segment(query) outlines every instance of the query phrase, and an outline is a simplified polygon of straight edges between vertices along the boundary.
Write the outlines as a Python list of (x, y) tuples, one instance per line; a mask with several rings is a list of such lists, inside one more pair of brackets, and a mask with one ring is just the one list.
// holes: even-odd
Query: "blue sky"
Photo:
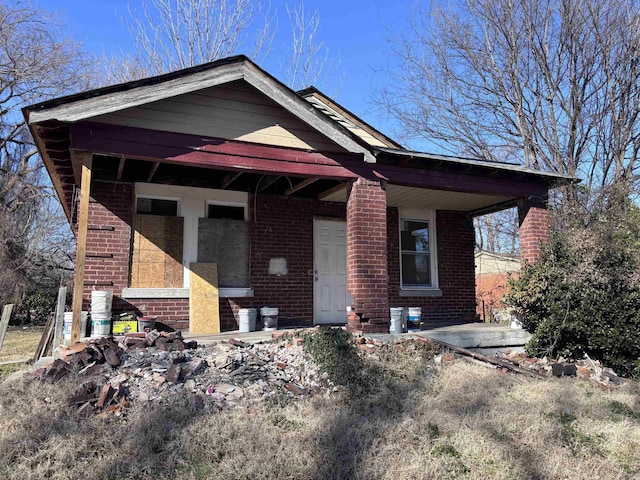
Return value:
[[(325, 43), (332, 55), (341, 59), (339, 70), (342, 79), (341, 86), (335, 97), (343, 106), (389, 135), (394, 135), (394, 123), (379, 112), (371, 102), (377, 86), (385, 82), (385, 76), (377, 72), (387, 63), (389, 48), (386, 39), (389, 33), (404, 28), (412, 0), (305, 0), (305, 8), (310, 11), (319, 10), (321, 21), (319, 39)], [(128, 14), (127, 7), (138, 8), (141, 2), (136, 0), (35, 0), (43, 9), (57, 13), (68, 24), (69, 36), (82, 43), (87, 51), (111, 55), (131, 51), (133, 44), (124, 21)], [(272, 7), (277, 8), (279, 15), (279, 30), (272, 47), (277, 50), (289, 40), (290, 30), (283, 0), (272, 0)], [(278, 77), (278, 64), (274, 54), (272, 61), (268, 60), (261, 66)]]

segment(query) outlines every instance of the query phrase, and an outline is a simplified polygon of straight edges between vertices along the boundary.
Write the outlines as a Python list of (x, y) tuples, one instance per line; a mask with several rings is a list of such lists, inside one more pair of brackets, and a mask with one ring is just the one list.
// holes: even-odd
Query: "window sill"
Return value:
[(439, 289), (400, 289), (400, 297), (442, 297), (442, 291)]
[[(165, 298), (189, 298), (189, 288), (124, 288), (122, 294), (122, 298), (127, 299), (142, 299)], [(219, 288), (219, 298), (233, 298), (252, 297), (254, 296), (254, 292), (252, 288)]]

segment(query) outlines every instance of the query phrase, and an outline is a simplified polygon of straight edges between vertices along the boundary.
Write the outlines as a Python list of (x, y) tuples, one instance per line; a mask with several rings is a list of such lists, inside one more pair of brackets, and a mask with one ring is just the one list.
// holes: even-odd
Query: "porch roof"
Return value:
[[(427, 206), (476, 212), (506, 208), (519, 197), (545, 195), (548, 189), (573, 182), (578, 179), (553, 173), (536, 171), (516, 165), (417, 152), (405, 149), (314, 88), (296, 93), (243, 56), (237, 56), (167, 74), (63, 97), (25, 107), (23, 112), (69, 220), (72, 216), (75, 189), (81, 185), (81, 155), (92, 152), (100, 157), (94, 164), (98, 178), (126, 181), (145, 181), (180, 182), (185, 185), (308, 196), (325, 200), (344, 201), (346, 182), (357, 177), (383, 180), (387, 185), (388, 204), (398, 206)], [(336, 148), (331, 151), (314, 148), (300, 148), (206, 135), (196, 131), (163, 130), (163, 122), (145, 123), (143, 127), (105, 123), (104, 118), (110, 114), (173, 98), (177, 96), (233, 83), (242, 81), (327, 140), (325, 144)]]

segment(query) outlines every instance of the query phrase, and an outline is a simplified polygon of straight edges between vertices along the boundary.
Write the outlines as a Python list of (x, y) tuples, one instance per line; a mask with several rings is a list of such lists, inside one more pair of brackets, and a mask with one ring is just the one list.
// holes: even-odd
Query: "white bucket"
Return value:
[(421, 318), (422, 314), (421, 311), (421, 307), (409, 307), (408, 312), (408, 329), (420, 329)]
[[(64, 339), (69, 341), (71, 340), (72, 332), (73, 312), (64, 312), (64, 322), (63, 327)], [(85, 337), (87, 330), (87, 325), (88, 311), (81, 311), (81, 318), (80, 337)]]
[(239, 319), (239, 331), (244, 333), (247, 332), (251, 332), (255, 331), (256, 326), (257, 310), (253, 308), (246, 309), (241, 309), (238, 311)]
[(278, 326), (278, 308), (262, 307), (260, 310), (261, 317), (264, 331), (270, 331), (277, 330)]
[(390, 334), (401, 334), (403, 331), (403, 307), (392, 307), (389, 309), (390, 313)]
[(100, 337), (109, 336), (111, 332), (111, 313), (91, 313), (91, 337)]
[(91, 309), (92, 315), (95, 313), (101, 314), (102, 313), (111, 315), (112, 306), (113, 292), (112, 291), (94, 290), (91, 293)]

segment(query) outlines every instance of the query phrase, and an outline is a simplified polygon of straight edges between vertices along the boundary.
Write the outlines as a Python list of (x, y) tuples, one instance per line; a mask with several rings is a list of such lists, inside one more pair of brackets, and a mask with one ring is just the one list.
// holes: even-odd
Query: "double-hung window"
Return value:
[(420, 289), (435, 288), (433, 273), (432, 257), (433, 251), (432, 232), (430, 228), (430, 221), (426, 220), (403, 219), (401, 221), (401, 285), (403, 289)]

